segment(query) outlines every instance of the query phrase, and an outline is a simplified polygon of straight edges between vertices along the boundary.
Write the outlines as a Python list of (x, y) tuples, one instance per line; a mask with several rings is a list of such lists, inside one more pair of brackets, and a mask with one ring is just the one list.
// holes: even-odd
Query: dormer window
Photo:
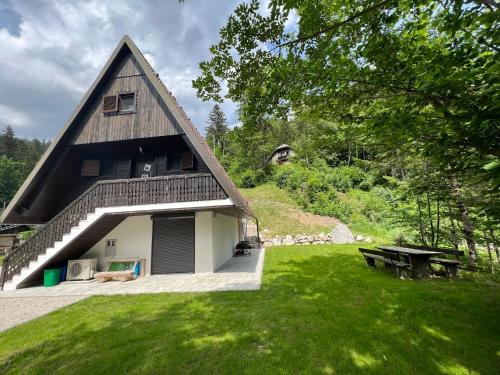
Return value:
[(112, 95), (104, 96), (102, 108), (102, 112), (106, 114), (121, 114), (134, 113), (136, 108), (136, 98), (134, 92), (129, 92), (116, 95)]

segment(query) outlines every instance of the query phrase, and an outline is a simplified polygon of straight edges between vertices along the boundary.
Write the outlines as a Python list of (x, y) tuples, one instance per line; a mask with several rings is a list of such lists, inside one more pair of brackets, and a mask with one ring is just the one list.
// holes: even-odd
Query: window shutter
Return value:
[(103, 101), (103, 107), (102, 109), (103, 113), (112, 113), (117, 112), (118, 108), (118, 96), (116, 95), (112, 95), (110, 96), (104, 96)]
[(131, 159), (119, 159), (121, 160), (117, 160), (116, 171), (116, 177), (122, 179), (126, 179), (130, 178), (131, 163)]
[(157, 167), (157, 175), (161, 176), (167, 174), (168, 168), (168, 160), (166, 155), (161, 156), (157, 157), (156, 163)]
[(116, 167), (116, 161), (111, 159), (104, 159), (102, 162), (101, 172), (101, 176), (104, 177), (115, 177)]
[(182, 153), (181, 165), (181, 169), (186, 169), (193, 168), (193, 155), (191, 151), (187, 151)]
[(99, 176), (100, 172), (100, 161), (95, 159), (85, 159), (87, 160), (83, 160), (81, 174), (83, 176), (91, 177), (95, 177)]

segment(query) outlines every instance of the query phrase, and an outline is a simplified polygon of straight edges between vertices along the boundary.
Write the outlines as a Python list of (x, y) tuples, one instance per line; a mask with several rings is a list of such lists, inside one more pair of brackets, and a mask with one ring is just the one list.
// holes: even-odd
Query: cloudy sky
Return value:
[[(18, 136), (32, 138), (52, 139), (59, 131), (104, 64), (122, 36), (128, 33), (201, 131), (205, 128), (208, 115), (213, 103), (202, 102), (196, 96), (190, 82), (198, 75), (198, 63), (209, 56), (208, 47), (218, 40), (218, 31), (239, 1), (235, 0), (185, 0), (183, 4), (176, 0), (85, 1), (33, 0), (0, 0), (0, 130), (11, 124)], [(226, 103), (222, 106), (230, 122), (234, 124), (236, 106), (232, 103)]]

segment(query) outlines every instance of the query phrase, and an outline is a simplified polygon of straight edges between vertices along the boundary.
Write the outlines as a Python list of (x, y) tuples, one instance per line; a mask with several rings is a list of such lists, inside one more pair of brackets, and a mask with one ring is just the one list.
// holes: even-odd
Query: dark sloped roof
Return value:
[(210, 170), (221, 186), (231, 199), (236, 206), (242, 208), (247, 215), (254, 217), (255, 216), (233, 182), (229, 177), (224, 169), (190, 119), (182, 108), (178, 104), (175, 98), (163, 83), (157, 74), (127, 34), (122, 38), (98, 76), (80, 102), (63, 129), (47, 150), (26, 180), (24, 182), (1, 216), (0, 223), (10, 216), (9, 215), (16, 205), (19, 200), (23, 197), (54, 149), (70, 129), (87, 102), (119, 55), (123, 48), (128, 48), (153, 85), (155, 89), (163, 100), (184, 132), (188, 140)]

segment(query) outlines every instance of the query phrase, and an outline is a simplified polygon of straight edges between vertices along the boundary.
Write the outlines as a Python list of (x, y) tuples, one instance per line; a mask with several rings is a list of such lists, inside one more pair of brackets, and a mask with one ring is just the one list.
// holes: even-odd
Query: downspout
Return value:
[(257, 234), (257, 239), (259, 247), (259, 249), (261, 245), (260, 240), (259, 227), (259, 223), (257, 218), (255, 218), (256, 222)]

